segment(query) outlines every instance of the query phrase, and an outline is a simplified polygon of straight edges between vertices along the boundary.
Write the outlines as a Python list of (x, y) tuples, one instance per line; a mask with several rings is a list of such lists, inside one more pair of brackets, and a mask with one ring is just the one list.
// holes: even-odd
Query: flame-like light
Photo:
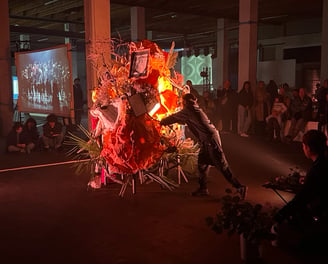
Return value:
[(156, 104), (149, 113), (150, 116), (153, 116), (159, 109), (161, 105), (159, 104), (161, 103), (156, 103)]

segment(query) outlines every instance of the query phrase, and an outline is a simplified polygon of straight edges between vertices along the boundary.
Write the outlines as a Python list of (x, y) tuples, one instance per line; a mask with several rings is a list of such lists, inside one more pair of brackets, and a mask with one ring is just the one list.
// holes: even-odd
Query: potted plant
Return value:
[(232, 193), (231, 189), (226, 189), (227, 194), (220, 199), (221, 205), (222, 205), (221, 210), (217, 213), (215, 217), (209, 217), (206, 219), (207, 225), (211, 227), (212, 230), (221, 235), (225, 230), (229, 236), (236, 234), (240, 234), (241, 259), (243, 260), (254, 261), (254, 258), (261, 258), (261, 249), (263, 240), (275, 240), (275, 235), (271, 231), (273, 224), (273, 215), (277, 212), (277, 208), (267, 207), (266, 208), (260, 204), (254, 204), (240, 199), (239, 195)]

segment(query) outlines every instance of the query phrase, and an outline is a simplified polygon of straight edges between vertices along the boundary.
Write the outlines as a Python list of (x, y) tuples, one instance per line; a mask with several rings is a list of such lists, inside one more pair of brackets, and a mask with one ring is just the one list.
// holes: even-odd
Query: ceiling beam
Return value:
[(27, 34), (36, 34), (52, 36), (58, 36), (74, 38), (79, 39), (83, 39), (85, 38), (85, 34), (83, 33), (79, 33), (68, 31), (52, 30), (40, 28), (30, 27), (19, 26), (15, 26), (11, 25), (10, 27), (10, 31), (13, 32), (15, 32)]

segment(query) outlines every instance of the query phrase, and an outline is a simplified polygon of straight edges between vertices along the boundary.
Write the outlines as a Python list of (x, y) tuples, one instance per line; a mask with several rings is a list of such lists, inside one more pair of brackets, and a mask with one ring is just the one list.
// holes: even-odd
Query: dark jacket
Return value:
[(253, 103), (254, 100), (252, 91), (249, 88), (248, 92), (243, 88), (238, 94), (238, 103), (241, 105), (245, 107), (248, 106), (250, 108), (252, 107)]
[(230, 111), (236, 111), (237, 109), (237, 92), (231, 88), (227, 89), (222, 89), (217, 91), (217, 97), (218, 105), (219, 105), (224, 109), (226, 109), (226, 113), (224, 114), (230, 114)]
[(325, 107), (327, 103), (326, 100), (326, 95), (328, 92), (328, 88), (322, 87), (318, 90), (317, 96), (318, 104), (318, 114), (324, 114), (325, 110)]
[(61, 134), (62, 132), (62, 124), (58, 122), (56, 122), (54, 128), (51, 128), (51, 127), (48, 122), (47, 123), (43, 125), (43, 135), (47, 137), (52, 138), (54, 134)]
[(27, 126), (24, 125), (23, 127), (22, 136), (24, 139), (26, 143), (26, 144), (31, 143), (37, 144), (39, 139), (39, 133), (36, 127), (32, 127), (30, 130)]
[(81, 84), (74, 84), (73, 87), (74, 103), (74, 109), (77, 110), (82, 110), (83, 106), (83, 94), (82, 89), (80, 85)]
[(305, 181), (303, 187), (288, 204), (283, 207), (278, 213), (275, 217), (276, 221), (280, 222), (286, 219), (290, 219), (294, 222), (298, 224), (302, 224), (303, 223), (307, 224), (312, 222), (314, 218), (322, 218), (327, 220), (328, 206), (328, 197), (327, 193), (328, 179), (328, 164), (327, 160), (323, 155), (313, 162), (313, 163), (305, 178)]
[(216, 129), (202, 109), (199, 107), (197, 103), (188, 103), (182, 110), (172, 115), (161, 120), (160, 125), (169, 125), (174, 123), (185, 124), (187, 125), (189, 129), (200, 142), (206, 142), (210, 141), (213, 137), (217, 135), (218, 133)]
[(299, 97), (298, 97), (293, 100), (291, 105), (292, 117), (296, 119), (302, 118), (306, 121), (307, 121), (311, 120), (312, 116), (312, 101), (310, 97), (306, 95), (305, 95), (303, 99), (302, 99)]

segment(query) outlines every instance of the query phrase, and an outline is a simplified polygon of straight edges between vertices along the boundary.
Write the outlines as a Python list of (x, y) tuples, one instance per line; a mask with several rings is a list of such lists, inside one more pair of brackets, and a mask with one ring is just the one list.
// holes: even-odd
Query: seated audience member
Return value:
[(288, 133), (286, 137), (286, 142), (289, 143), (294, 140), (294, 139), (298, 134), (300, 131), (304, 131), (307, 122), (311, 119), (312, 115), (312, 101), (310, 97), (305, 93), (305, 88), (300, 88), (299, 91), (298, 97), (297, 97), (292, 101), (291, 106), (290, 105), (292, 115), (291, 118), (291, 124)]
[(296, 194), (294, 198), (278, 211), (274, 218), (277, 223), (274, 228), (278, 235), (278, 245), (292, 249), (317, 249), (318, 247), (326, 245), (326, 242), (321, 245), (320, 238), (326, 240), (328, 232), (328, 198), (327, 194), (328, 178), (327, 145), (327, 137), (321, 131), (315, 130), (308, 130), (303, 136), (302, 144), (304, 153), (306, 157), (313, 161), (312, 165), (306, 175), (302, 189)]
[(47, 123), (43, 125), (43, 141), (45, 150), (49, 150), (50, 147), (56, 149), (54, 150), (58, 150), (62, 147), (63, 137), (63, 127), (61, 123), (57, 121), (57, 116), (53, 114), (49, 114), (47, 117)]
[(317, 88), (316, 95), (316, 96), (318, 103), (318, 130), (324, 131), (323, 130), (323, 128), (326, 123), (325, 110), (327, 103), (326, 98), (326, 94), (328, 94), (328, 79), (325, 79), (321, 88), (319, 83), (319, 88)]
[(23, 127), (22, 135), (26, 143), (27, 144), (26, 149), (28, 153), (32, 150), (36, 149), (37, 145), (38, 147), (39, 137), (39, 133), (36, 126), (36, 122), (35, 119), (31, 118), (28, 118)]
[(19, 122), (15, 122), (12, 128), (7, 137), (6, 142), (6, 150), (9, 152), (26, 152), (26, 145), (23, 136), (22, 132), (23, 130), (22, 124)]
[(286, 105), (282, 102), (280, 102), (278, 97), (276, 97), (272, 107), (271, 114), (266, 119), (267, 124), (266, 125), (267, 138), (268, 140), (272, 140), (276, 139), (276, 141), (281, 141), (281, 137), (282, 119), (283, 114), (287, 111), (287, 109)]

